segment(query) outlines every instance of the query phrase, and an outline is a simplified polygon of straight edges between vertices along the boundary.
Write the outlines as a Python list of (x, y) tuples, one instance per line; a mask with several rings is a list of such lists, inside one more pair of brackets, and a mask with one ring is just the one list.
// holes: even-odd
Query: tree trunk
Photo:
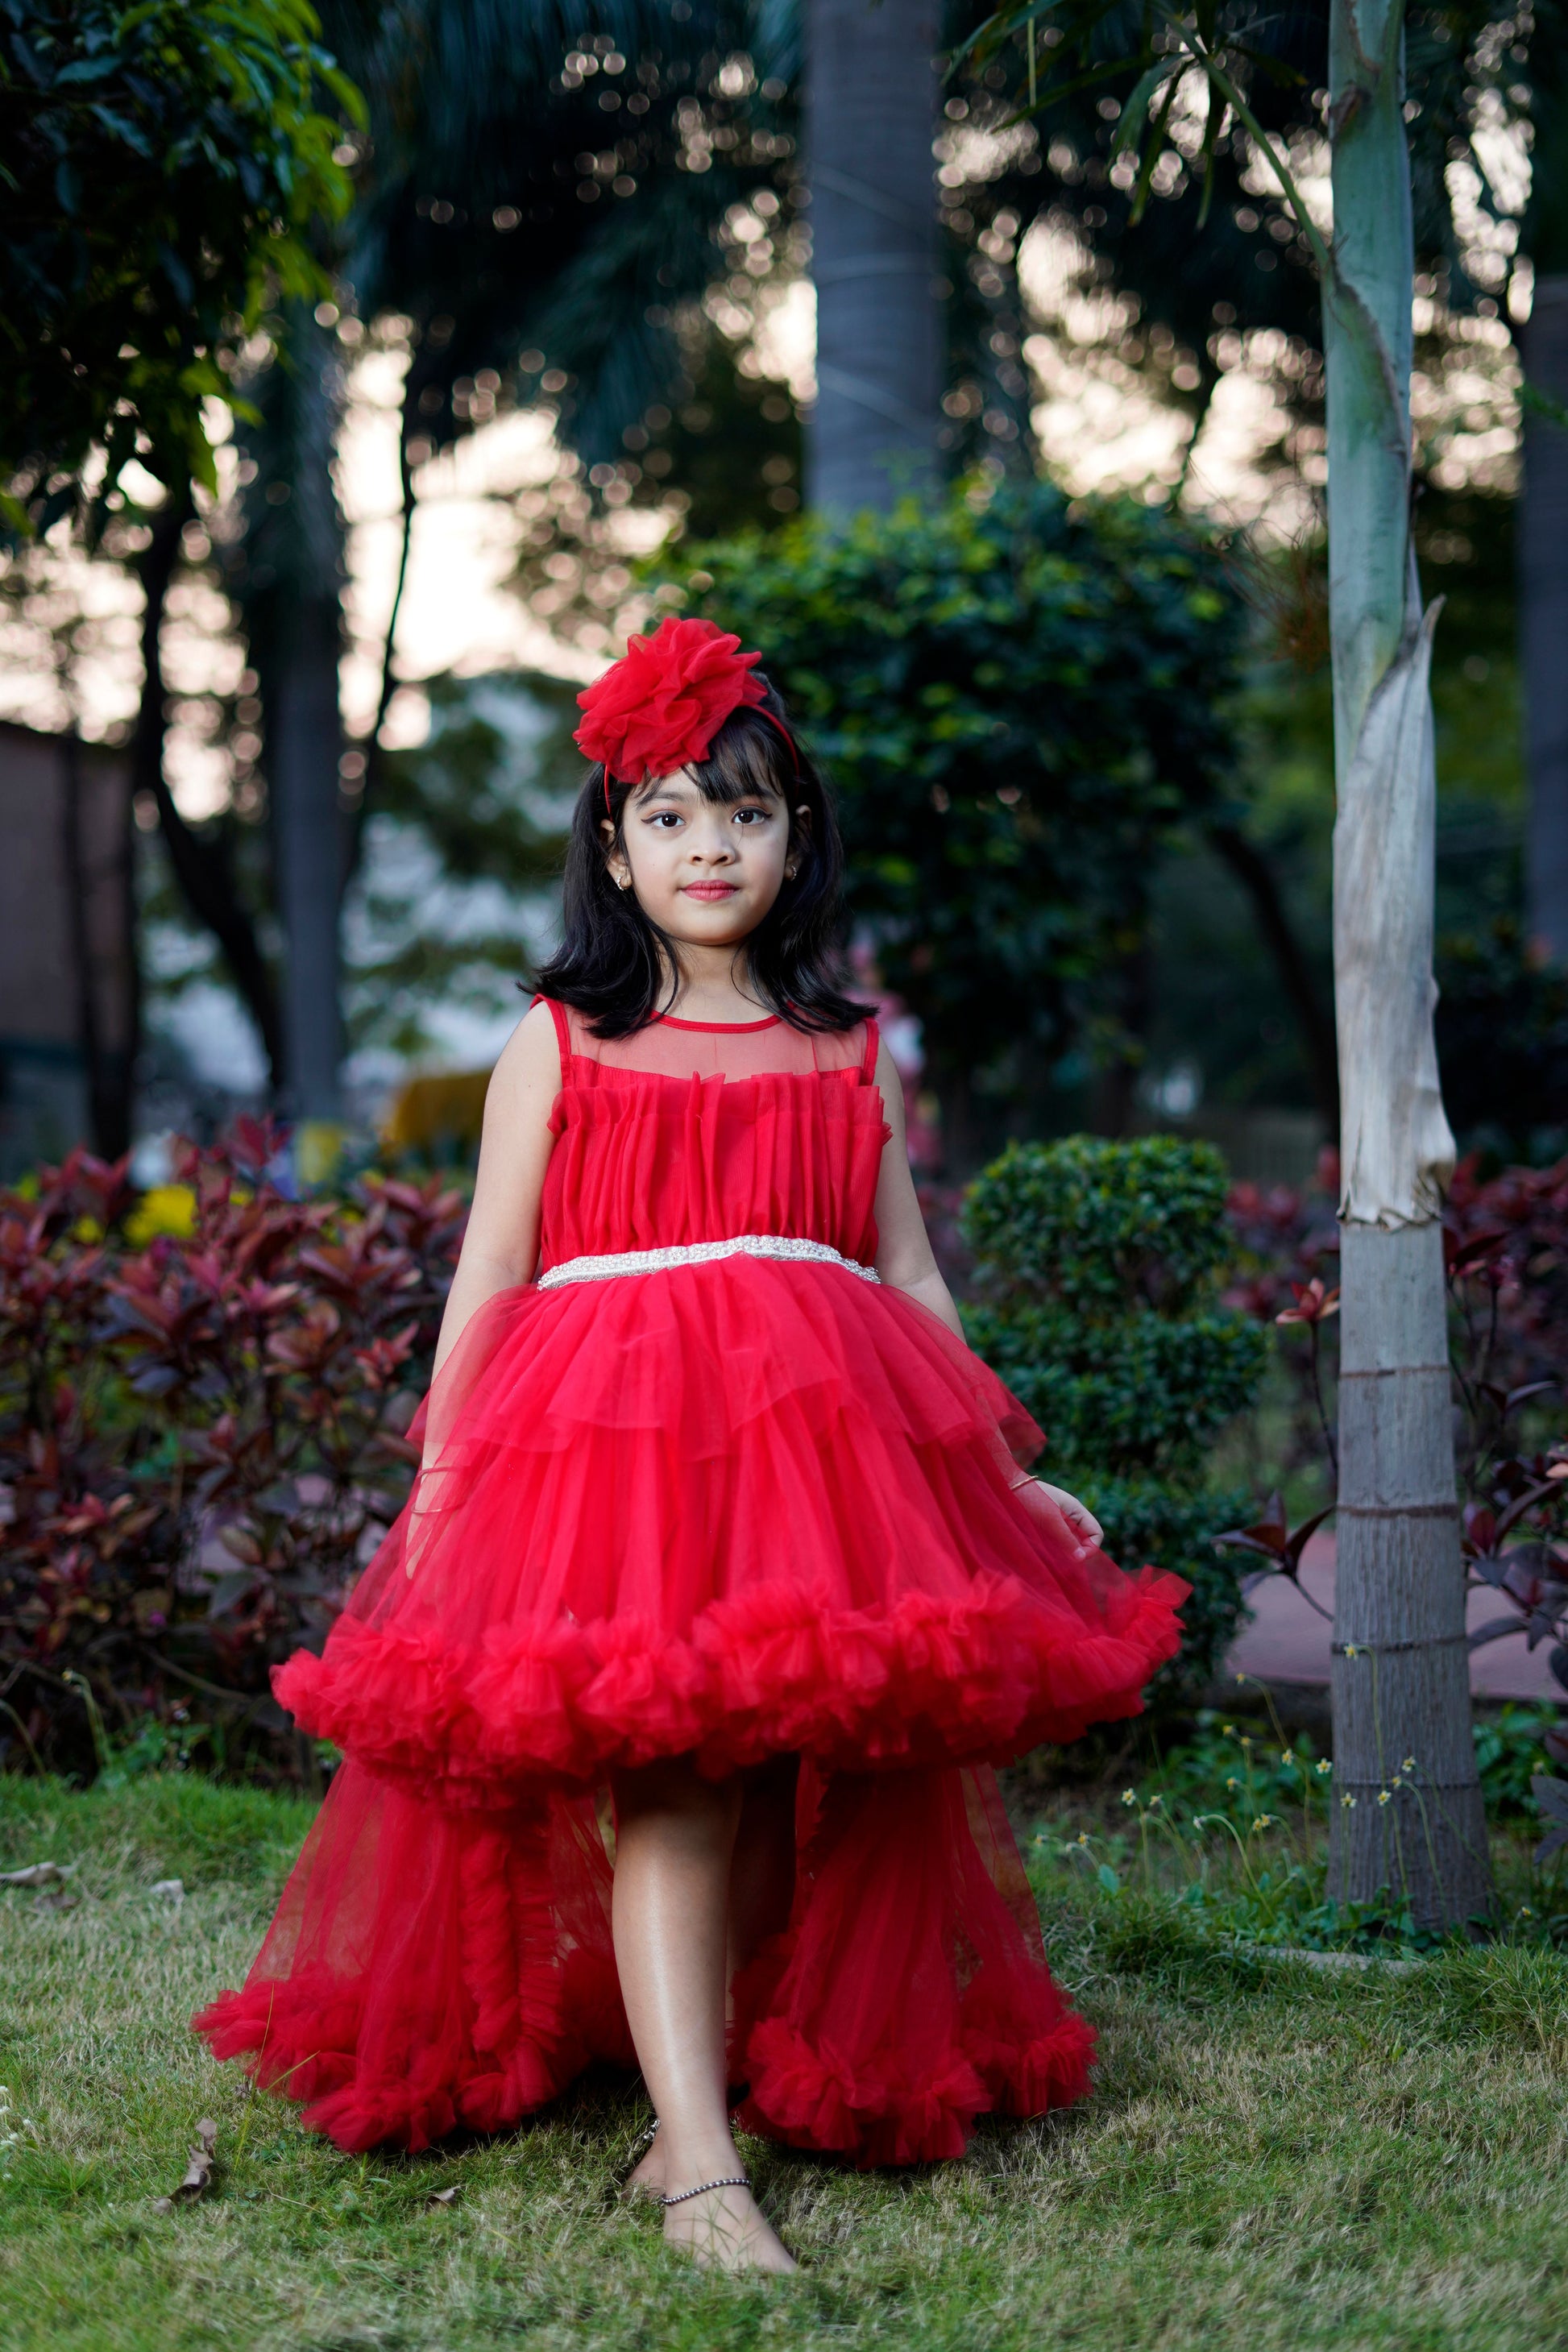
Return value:
[[(105, 938), (104, 871), (93, 855), (94, 836), (103, 830), (89, 813), (80, 740), (74, 721), (59, 738), (61, 757), (62, 862), (66, 883), (77, 999), (77, 1031), (87, 1085), (89, 1117), (94, 1153), (113, 1162), (130, 1149), (132, 1125), (134, 1071), (140, 1028), (139, 971), (135, 946), (133, 873), (127, 872), (127, 861), (133, 859), (132, 794), (127, 790), (117, 825), (112, 877), (116, 904), (112, 929)], [(119, 1034), (109, 1035), (106, 1012)]]
[(193, 830), (181, 816), (164, 779), (163, 758), (166, 731), (165, 685), (162, 664), (162, 625), (168, 590), (178, 558), (181, 533), (193, 510), (188, 482), (172, 490), (165, 507), (153, 519), (150, 541), (136, 564), (144, 599), (142, 630), (143, 680), (132, 750), (132, 801), (144, 792), (153, 797), (174, 879), (194, 918), (214, 933), (237, 987), (259, 1032), (275, 1089), (281, 1076), (282, 1044), (273, 984), (249, 915), (237, 891), (222, 850)]
[(289, 467), (266, 654), (258, 659), (266, 707), (268, 778), (279, 903), (285, 944), (282, 1003), (287, 1109), (299, 1121), (333, 1126), (341, 1119), (340, 887), (343, 852), (339, 772), (342, 741), (339, 694), (342, 532), (331, 468), (342, 392), (335, 343), (300, 304), (290, 307), (284, 440)]
[(840, 514), (892, 505), (900, 492), (928, 485), (932, 472), (942, 387), (942, 315), (934, 285), (938, 263), (932, 147), (937, 92), (934, 59), (938, 37), (933, 0), (810, 0), (805, 133), (817, 321), (816, 399), (806, 434), (807, 493), (813, 507)]
[(1490, 1901), (1485, 1825), (1470, 1734), (1464, 1591), (1455, 1484), (1439, 1210), (1454, 1152), (1441, 1103), (1432, 1032), (1435, 775), (1428, 661), (1435, 613), (1421, 620), (1409, 536), (1412, 247), (1410, 167), (1403, 112), (1403, 11), (1392, 0), (1332, 0), (1330, 61), (1334, 266), (1323, 290), (1328, 384), (1330, 581), (1339, 809), (1334, 835), (1334, 951), (1341, 1094), (1343, 1250), (1339, 1554), (1332, 1675), (1336, 1790), (1329, 1884), (1335, 1897), (1367, 1902), (1386, 1889), (1426, 1926), (1452, 1926), (1485, 1912)]
[[(1530, 805), (1527, 868), (1530, 934), (1555, 961), (1568, 962), (1568, 427), (1527, 409), (1524, 421), (1522, 480), (1519, 511), (1520, 635), (1526, 716)], [(1568, 275), (1549, 274), (1535, 280), (1531, 315), (1521, 340), (1528, 383), (1559, 404), (1568, 404)]]
[(335, 1123), (342, 1111), (338, 1071), (342, 1054), (338, 924), (342, 848), (338, 776), (340, 730), (338, 689), (339, 607), (336, 599), (301, 601), (285, 619), (269, 718), (269, 777), (279, 900), (285, 944), (282, 1003), (287, 1107), (292, 1117), (304, 1121)]

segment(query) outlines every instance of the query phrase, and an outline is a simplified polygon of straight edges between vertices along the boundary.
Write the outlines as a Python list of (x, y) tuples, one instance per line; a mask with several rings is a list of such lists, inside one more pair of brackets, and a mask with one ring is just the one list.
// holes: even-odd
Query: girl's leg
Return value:
[[(725, 2016), (731, 1871), (743, 1792), (737, 1779), (718, 1786), (701, 1780), (688, 1761), (678, 1759), (616, 1776), (616, 1847), (612, 1927), (618, 1974), (638, 2063), (660, 2122), (656, 2159), (644, 2177), (671, 2193), (743, 2170), (729, 2127), (726, 2095)], [(744, 2188), (717, 2189), (666, 2210), (664, 2234), (704, 2262), (726, 2268), (794, 2269), (794, 2263)]]
[(752, 1958), (762, 1945), (788, 1926), (795, 1887), (795, 1808), (800, 1759), (789, 1755), (777, 1757), (742, 1775), (743, 1801), (731, 1865), (729, 1896), (729, 1967), (731, 1979)]

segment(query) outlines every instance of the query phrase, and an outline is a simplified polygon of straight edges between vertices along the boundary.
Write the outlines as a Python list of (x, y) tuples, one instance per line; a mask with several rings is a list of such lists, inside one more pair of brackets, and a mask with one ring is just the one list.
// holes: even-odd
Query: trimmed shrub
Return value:
[(1045, 1429), (1049, 1478), (1079, 1493), (1103, 1523), (1107, 1551), (1131, 1568), (1151, 1559), (1193, 1583), (1183, 1652), (1172, 1673), (1198, 1683), (1215, 1673), (1243, 1611), (1238, 1569), (1212, 1538), (1249, 1514), (1251, 1497), (1209, 1485), (1205, 1463), (1221, 1427), (1254, 1402), (1264, 1368), (1268, 1336), (1257, 1322), (1219, 1304), (1218, 1281), (1231, 1256), (1225, 1162), (1211, 1146), (1162, 1137), (1117, 1143), (1079, 1137), (1050, 1144), (1014, 1144), (970, 1189), (963, 1213), (963, 1234), (976, 1259), (976, 1301), (964, 1310), (970, 1339)]

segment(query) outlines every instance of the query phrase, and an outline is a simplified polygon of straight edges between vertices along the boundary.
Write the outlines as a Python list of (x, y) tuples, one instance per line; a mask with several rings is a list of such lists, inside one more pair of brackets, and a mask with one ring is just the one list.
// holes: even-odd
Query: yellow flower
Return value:
[(1530, 1906), (1521, 1906), (1518, 1916), (1522, 1918), (1531, 1918), (1534, 1915)]
[(1241, 1783), (1236, 1777), (1229, 1777), (1225, 1783), (1226, 1789), (1233, 1791), (1238, 1789)]
[(1161, 1806), (1163, 1802), (1163, 1797), (1157, 1792), (1150, 1801), (1149, 1809), (1152, 1810)]
[(1250, 1748), (1254, 1743), (1252, 1738), (1247, 1735), (1241, 1735), (1240, 1745), (1245, 1748)]
[(1320, 1777), (1329, 1774), (1332, 1769), (1331, 1759), (1325, 1759), (1319, 1760), (1315, 1767), (1315, 1771)]
[(1406, 1757), (1402, 1763), (1402, 1771), (1407, 1774), (1413, 1772), (1415, 1768), (1415, 1759), (1412, 1757)]
[(1254, 1831), (1262, 1831), (1272, 1825), (1274, 1817), (1265, 1812), (1257, 1817), (1252, 1825)]
[(1235, 1737), (1235, 1726), (1226, 1722), (1221, 1726), (1221, 1736), (1226, 1738)]
[(1353, 1793), (1346, 1792), (1342, 1795), (1342, 1807), (1345, 1809), (1354, 1809), (1357, 1800)]
[(1387, 1788), (1379, 1791), (1377, 1801), (1380, 1807), (1384, 1806), (1390, 1801), (1391, 1792)]
[(1123, 1790), (1121, 1796), (1121, 1801), (1124, 1806), (1133, 1806), (1136, 1802), (1136, 1793), (1133, 1789), (1130, 1788)]
[(1358, 1645), (1352, 1643), (1344, 1644), (1343, 1654), (1348, 1658), (1354, 1657), (1358, 1653)]
[(184, 1184), (173, 1183), (152, 1186), (143, 1193), (134, 1211), (125, 1221), (126, 1236), (139, 1249), (161, 1234), (184, 1240), (195, 1233), (196, 1201), (193, 1189)]
[(1287, 1748), (1281, 1752), (1281, 1765), (1288, 1767), (1292, 1765), (1295, 1761), (1293, 1749)]

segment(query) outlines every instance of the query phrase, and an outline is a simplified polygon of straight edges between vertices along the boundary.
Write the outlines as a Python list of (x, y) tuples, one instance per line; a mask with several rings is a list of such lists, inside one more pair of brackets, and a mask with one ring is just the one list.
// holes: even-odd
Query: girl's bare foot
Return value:
[(799, 2267), (771, 2227), (748, 2188), (726, 2184), (665, 2208), (664, 2240), (688, 2252), (699, 2267), (737, 2273), (754, 2271), (773, 2273), (794, 2273)]
[(666, 2192), (668, 2184), (661, 2137), (657, 2130), (641, 2159), (626, 2178), (621, 2193), (628, 2199), (660, 2200)]

